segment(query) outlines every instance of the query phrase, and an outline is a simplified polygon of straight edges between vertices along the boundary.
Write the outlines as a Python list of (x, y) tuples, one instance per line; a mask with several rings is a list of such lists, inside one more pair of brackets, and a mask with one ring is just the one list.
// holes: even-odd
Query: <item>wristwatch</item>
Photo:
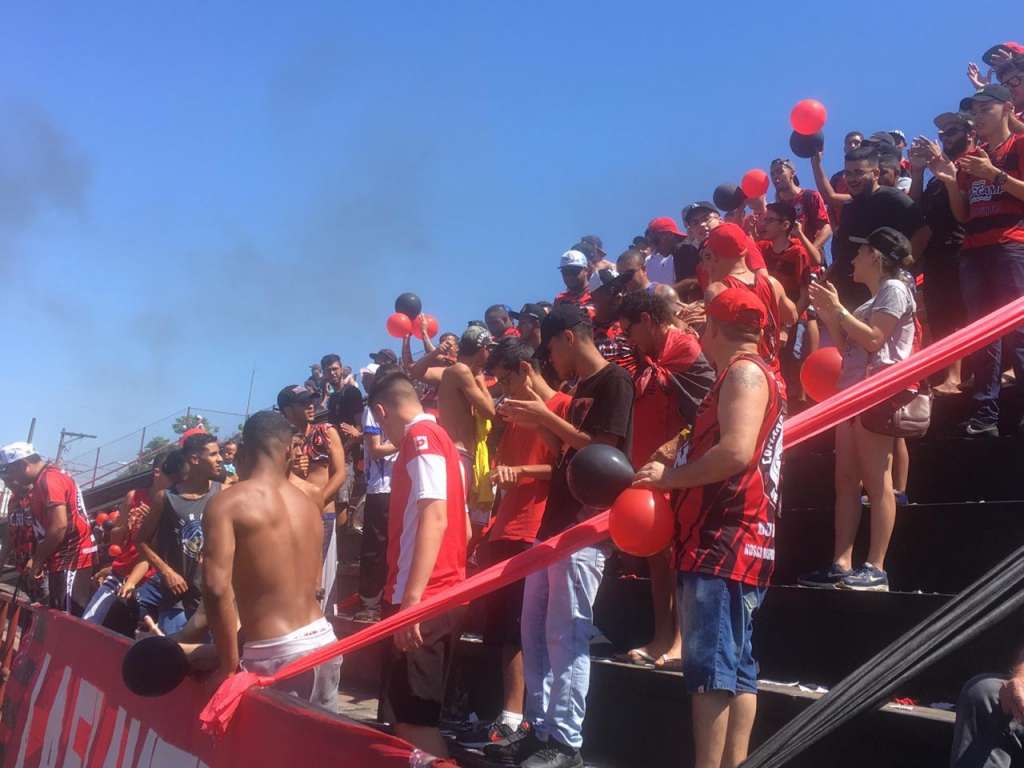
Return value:
[(851, 313), (844, 307), (841, 305), (837, 311), (838, 315), (840, 321), (850, 316)]
[(1000, 186), (1004, 185), (1008, 178), (1008, 173), (1005, 171), (1001, 171), (993, 178), (993, 183)]

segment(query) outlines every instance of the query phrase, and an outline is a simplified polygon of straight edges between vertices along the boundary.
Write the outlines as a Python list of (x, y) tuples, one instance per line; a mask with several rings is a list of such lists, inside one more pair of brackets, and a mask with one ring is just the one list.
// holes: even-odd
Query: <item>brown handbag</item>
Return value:
[(863, 427), (873, 433), (905, 438), (920, 438), (926, 434), (930, 425), (932, 395), (927, 382), (922, 382), (917, 392), (909, 390), (899, 393), (861, 413), (860, 418)]

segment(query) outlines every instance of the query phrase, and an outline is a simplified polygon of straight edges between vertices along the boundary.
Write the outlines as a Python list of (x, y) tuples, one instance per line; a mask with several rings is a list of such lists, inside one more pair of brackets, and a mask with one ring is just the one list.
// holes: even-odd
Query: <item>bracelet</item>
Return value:
[(837, 312), (839, 317), (840, 323), (844, 319), (850, 316), (851, 313), (844, 307), (840, 306)]
[(1005, 171), (1001, 171), (993, 178), (993, 183), (1001, 186), (1005, 184), (1008, 179), (1008, 173)]

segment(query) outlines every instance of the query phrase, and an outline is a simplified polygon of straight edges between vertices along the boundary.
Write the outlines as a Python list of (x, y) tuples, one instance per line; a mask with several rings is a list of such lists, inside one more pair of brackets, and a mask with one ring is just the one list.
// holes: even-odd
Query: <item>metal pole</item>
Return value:
[(142, 433), (140, 439), (139, 456), (141, 457), (144, 452), (145, 441), (146, 433), (146, 429), (145, 425), (142, 429)]
[(92, 478), (91, 487), (94, 487), (96, 482), (100, 457), (101, 448), (96, 448), (96, 453)]
[(65, 436), (66, 432), (65, 427), (61, 429), (59, 443), (54, 463), (59, 466), (60, 465), (61, 457), (63, 452)]
[(254, 385), (255, 371), (255, 366), (251, 373), (250, 384), (246, 407), (245, 412), (245, 418), (248, 419), (250, 412), (252, 394)]
[(37, 420), (36, 417), (32, 417), (30, 428), (28, 432), (27, 442), (31, 443), (33, 439)]

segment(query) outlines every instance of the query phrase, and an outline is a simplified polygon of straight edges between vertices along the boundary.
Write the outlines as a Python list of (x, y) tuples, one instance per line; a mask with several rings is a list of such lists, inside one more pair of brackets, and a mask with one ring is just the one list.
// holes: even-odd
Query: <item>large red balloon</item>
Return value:
[(387, 318), (386, 325), (387, 331), (390, 336), (397, 338), (404, 338), (413, 332), (412, 322), (408, 316), (402, 313), (397, 312), (392, 314)]
[[(437, 335), (439, 328), (439, 323), (435, 316), (424, 313), (421, 316), (427, 320), (427, 334), (431, 339)], [(422, 339), (421, 327), (419, 317), (412, 321), (412, 333), (417, 339)]]
[(744, 194), (749, 198), (756, 198), (766, 194), (769, 188), (770, 183), (768, 174), (764, 171), (760, 169), (752, 169), (744, 174), (740, 186)]
[(115, 544), (111, 544), (108, 548), (108, 552), (110, 556), (115, 558), (121, 556), (123, 551), (121, 547)]
[(609, 527), (612, 540), (619, 549), (634, 556), (648, 557), (662, 551), (672, 543), (675, 530), (675, 518), (670, 504), (663, 492), (629, 487), (617, 497), (610, 510)]
[(101, 526), (108, 520), (109, 516), (107, 513), (102, 512), (97, 514), (95, 518), (95, 525)]
[(108, 514), (108, 520), (116, 522), (119, 518), (119, 512), (116, 508)]
[(838, 382), (842, 365), (842, 357), (836, 347), (825, 347), (817, 350), (809, 355), (803, 362), (800, 372), (800, 381), (807, 395), (816, 402), (820, 402), (830, 397), (838, 392)]
[(814, 99), (805, 99), (798, 102), (793, 108), (790, 115), (791, 125), (798, 134), (811, 135), (821, 130), (827, 121), (827, 110), (821, 102)]

